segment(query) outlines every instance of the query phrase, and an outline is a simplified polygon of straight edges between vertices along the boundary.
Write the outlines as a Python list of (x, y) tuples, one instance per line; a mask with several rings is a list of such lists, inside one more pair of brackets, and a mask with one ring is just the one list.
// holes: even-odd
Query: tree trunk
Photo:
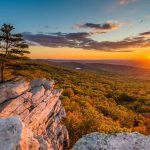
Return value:
[(1, 83), (5, 82), (4, 81), (4, 63), (1, 63)]

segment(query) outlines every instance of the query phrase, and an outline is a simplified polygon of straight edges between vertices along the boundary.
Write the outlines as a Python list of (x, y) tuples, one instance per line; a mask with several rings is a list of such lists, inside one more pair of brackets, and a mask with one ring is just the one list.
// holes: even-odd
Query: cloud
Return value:
[(146, 32), (145, 32), (138, 34), (141, 35), (139, 36), (150, 37), (150, 31)]
[(84, 47), (84, 48), (89, 49), (101, 50), (108, 51), (123, 51), (121, 52), (125, 51), (124, 52), (128, 49), (135, 48), (146, 47), (150, 47), (150, 39), (145, 39), (142, 37), (134, 37), (130, 38), (127, 38), (123, 40), (114, 42), (109, 41), (97, 42), (92, 42), (88, 47)]
[(134, 37), (132, 37), (126, 38), (120, 41), (114, 41), (116, 42), (110, 41), (103, 41), (99, 42), (94, 40), (90, 38), (91, 34), (86, 32), (70, 33), (63, 33), (59, 32), (57, 33), (51, 33), (44, 35), (46, 34), (37, 34), (27, 33), (23, 33), (24, 38), (27, 40), (32, 42), (33, 43), (37, 43), (43, 46), (50, 47), (66, 47), (81, 48), (87, 50), (95, 50), (104, 51), (123, 52), (129, 52), (131, 48), (150, 47), (150, 38), (145, 38), (145, 34), (149, 34), (149, 32), (141, 33), (138, 35)]
[(120, 5), (126, 5), (130, 3), (136, 2), (138, 0), (117, 0), (117, 3)]
[(80, 29), (80, 28), (85, 29), (89, 29), (91, 34), (94, 33), (92, 34), (99, 33), (105, 33), (109, 31), (115, 30), (123, 26), (124, 25), (126, 24), (121, 22), (115, 21), (107, 21), (107, 22), (103, 24), (99, 24), (89, 23), (79, 24), (75, 25), (75, 28)]
[(26, 39), (26, 43), (31, 46), (41, 46), (39, 43), (27, 40)]
[(86, 38), (91, 35), (90, 34), (85, 32), (73, 33), (63, 33), (59, 32), (57, 33), (41, 34), (22, 33), (25, 39), (25, 40), (40, 44), (40, 45), (50, 47), (76, 47), (76, 48), (80, 47), (81, 43), (85, 43), (89, 41), (90, 39)]
[(91, 36), (91, 34), (87, 32), (83, 32), (73, 33), (63, 33), (59, 32), (57, 33), (48, 33), (56, 36), (58, 36), (63, 37), (70, 40), (79, 40), (77, 41), (82, 40), (83, 40), (83, 39)]

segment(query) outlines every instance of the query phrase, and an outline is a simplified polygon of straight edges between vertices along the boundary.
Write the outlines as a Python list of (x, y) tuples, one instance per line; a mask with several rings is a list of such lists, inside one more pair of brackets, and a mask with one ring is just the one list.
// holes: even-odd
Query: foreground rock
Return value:
[[(4, 128), (1, 128), (1, 123), (0, 126), (0, 146), (4, 147), (3, 150), (39, 150), (37, 149), (44, 150), (64, 150), (68, 147), (69, 143), (68, 132), (65, 126), (61, 124), (62, 118), (66, 116), (65, 110), (64, 109), (59, 98), (63, 90), (54, 90), (54, 81), (48, 81), (45, 79), (41, 80), (35, 80), (30, 83), (22, 81), (18, 81), (11, 83), (7, 83), (0, 86), (0, 123), (9, 122), (11, 120), (13, 120), (8, 117), (17, 116), (13, 119), (21, 126), (18, 128), (17, 124), (14, 124), (15, 132), (18, 134), (12, 135), (10, 133), (10, 138), (8, 133), (9, 131), (5, 123)], [(8, 140), (1, 141), (4, 135), (8, 135), (7, 139), (14, 138), (7, 141)], [(6, 148), (4, 148), (6, 142), (9, 146)], [(15, 149), (14, 149), (15, 143), (19, 143)], [(21, 122), (17, 121), (19, 116)], [(21, 133), (21, 137), (19, 138), (20, 133)], [(12, 142), (14, 145), (11, 145)]]
[(92, 133), (87, 135), (82, 138), (74, 145), (73, 150), (150, 150), (150, 136), (145, 136), (141, 134), (137, 133), (127, 133), (109, 134), (111, 135), (96, 133)]
[(20, 95), (29, 89), (29, 83), (24, 81), (18, 81), (16, 82), (11, 82), (4, 84), (0, 85), (0, 94), (1, 92), (0, 97), (0, 103), (1, 103), (9, 99), (14, 98)]
[(0, 119), (0, 150), (15, 150), (17, 147), (19, 143), (21, 137), (22, 131), (22, 124), (20, 120), (18, 118), (12, 117), (13, 118), (4, 119)]

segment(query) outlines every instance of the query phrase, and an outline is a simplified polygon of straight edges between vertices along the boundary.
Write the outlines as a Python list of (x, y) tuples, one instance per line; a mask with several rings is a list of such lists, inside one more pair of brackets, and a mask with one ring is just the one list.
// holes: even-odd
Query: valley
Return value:
[[(148, 78), (134, 78), (131, 76), (126, 74), (122, 75), (106, 71), (106, 70), (110, 70), (104, 65), (100, 66), (100, 69), (96, 68), (100, 65), (92, 65), (88, 64), (88, 68), (86, 64), (67, 63), (61, 63), (30, 60), (21, 60), (13, 61), (9, 64), (6, 70), (6, 80), (19, 79), (30, 80), (42, 78), (46, 78), (50, 80), (54, 80), (56, 84), (56, 88), (63, 88), (63, 93), (60, 99), (61, 99), (67, 113), (67, 118), (63, 120), (64, 123), (69, 131), (70, 141), (70, 147), (80, 138), (84, 135), (93, 132), (102, 132), (106, 133), (123, 132), (131, 132), (136, 131), (145, 134), (145, 135), (150, 134), (150, 82)], [(81, 67), (82, 69), (76, 71), (75, 67)], [(114, 68), (109, 66), (111, 70)], [(120, 68), (120, 65), (115, 67)], [(101, 69), (102, 67), (105, 69)]]

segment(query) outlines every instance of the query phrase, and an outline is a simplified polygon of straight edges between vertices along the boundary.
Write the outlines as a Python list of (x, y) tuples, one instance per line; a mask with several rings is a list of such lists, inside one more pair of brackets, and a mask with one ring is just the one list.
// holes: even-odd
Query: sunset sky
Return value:
[(150, 0), (0, 0), (0, 24), (6, 23), (10, 23), (14, 25), (16, 29), (15, 31), (23, 34), (25, 39), (30, 43), (30, 50), (31, 52), (30, 57), (35, 58), (62, 59), (119, 59), (142, 60), (150, 60)]

